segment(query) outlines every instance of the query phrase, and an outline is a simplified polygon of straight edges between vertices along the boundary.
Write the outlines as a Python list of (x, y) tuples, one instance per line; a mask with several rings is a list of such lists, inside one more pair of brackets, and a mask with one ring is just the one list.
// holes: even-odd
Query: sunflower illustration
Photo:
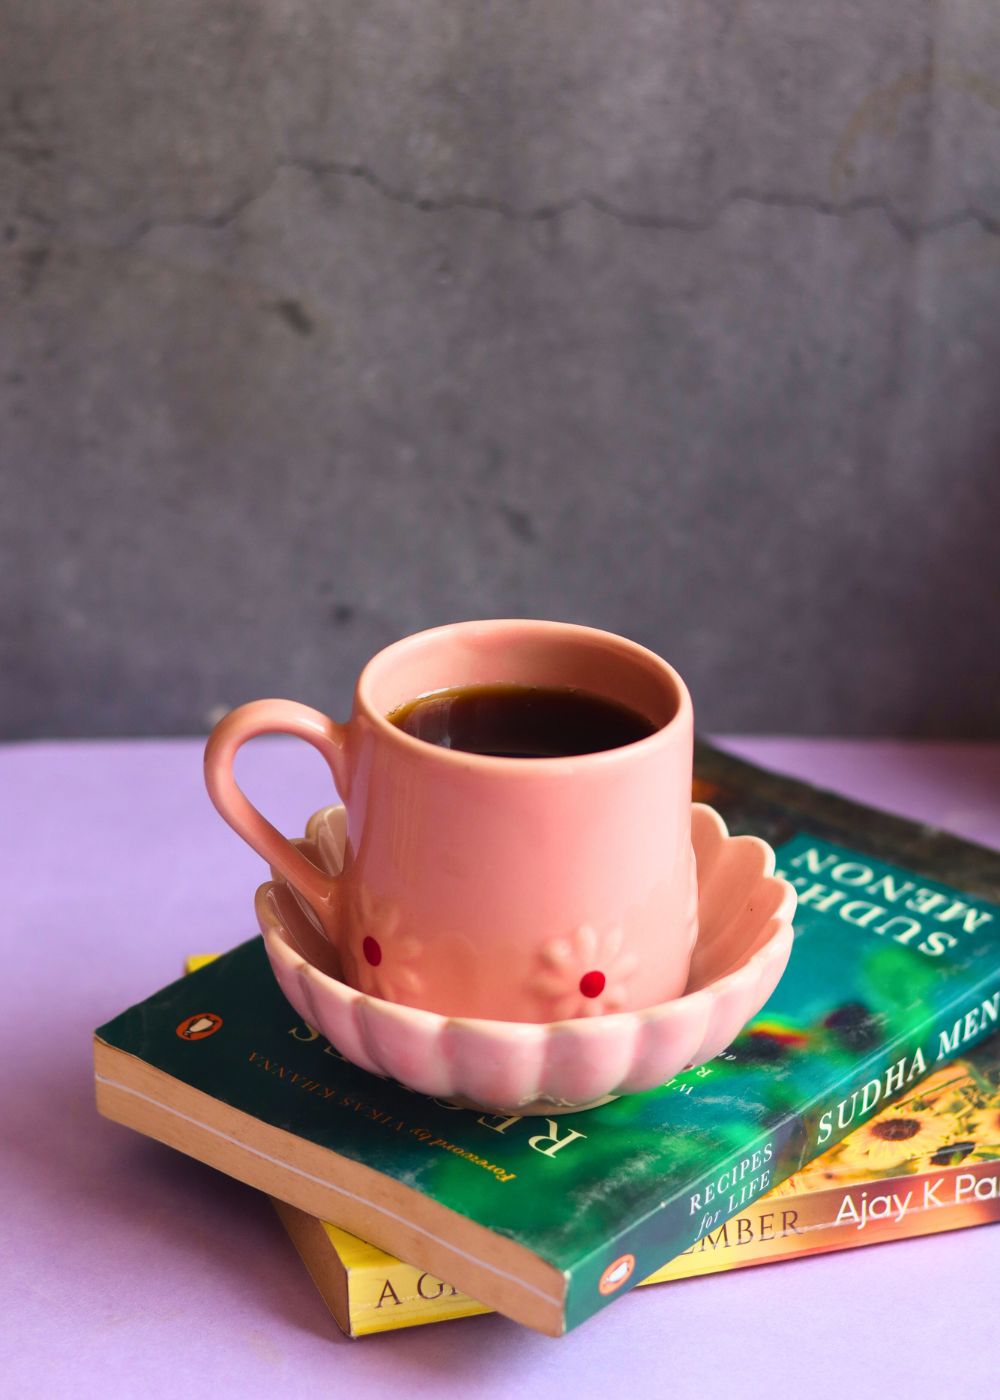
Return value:
[(559, 1020), (582, 1016), (593, 1016), (621, 1010), (626, 1002), (629, 981), (637, 967), (636, 955), (623, 948), (624, 930), (619, 924), (601, 934), (590, 925), (581, 925), (568, 935), (545, 942), (538, 951), (529, 990), (546, 1007), (539, 1020)]
[(833, 1153), (826, 1153), (772, 1189), (771, 1194), (776, 1197), (783, 1196), (794, 1196), (828, 1188), (838, 1184), (843, 1179), (843, 1174), (838, 1168), (838, 1160)]
[(1000, 1151), (1000, 1104), (995, 1103), (972, 1113), (964, 1120), (964, 1127), (969, 1138), (973, 1140), (977, 1147), (985, 1147), (994, 1148)]
[(852, 1132), (842, 1145), (840, 1157), (845, 1166), (880, 1171), (896, 1167), (936, 1151), (956, 1135), (957, 1123), (950, 1116), (919, 1111), (908, 1103), (898, 1109), (885, 1112)]
[(938, 1114), (943, 1111), (955, 1114), (961, 1113), (978, 1101), (976, 1081), (972, 1072), (965, 1062), (957, 1061), (933, 1072), (922, 1081), (916, 1091), (907, 1101), (907, 1106), (919, 1108), (933, 1107)]
[(968, 1140), (956, 1140), (946, 1144), (931, 1155), (927, 1162), (918, 1164), (920, 1168), (924, 1170), (936, 1167), (949, 1167), (959, 1165), (972, 1155), (977, 1144)]

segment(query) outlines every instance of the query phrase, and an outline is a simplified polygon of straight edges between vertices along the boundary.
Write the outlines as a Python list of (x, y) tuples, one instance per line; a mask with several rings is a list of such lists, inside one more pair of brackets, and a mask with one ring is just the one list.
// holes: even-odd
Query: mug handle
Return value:
[(210, 798), (225, 821), (321, 914), (332, 910), (337, 880), (315, 866), (252, 805), (236, 782), (232, 767), (238, 751), (246, 741), (263, 734), (286, 734), (306, 740), (325, 757), (340, 795), (345, 795), (347, 784), (346, 742), (348, 726), (337, 723), (319, 711), (291, 700), (263, 699), (244, 704), (230, 712), (215, 726), (207, 742), (204, 757), (205, 782)]

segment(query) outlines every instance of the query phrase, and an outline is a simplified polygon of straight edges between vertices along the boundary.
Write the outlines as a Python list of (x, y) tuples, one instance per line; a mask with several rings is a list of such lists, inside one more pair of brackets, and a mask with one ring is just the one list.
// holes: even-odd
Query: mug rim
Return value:
[[(687, 686), (677, 670), (660, 655), (641, 644), (619, 634), (581, 624), (540, 619), (494, 618), (446, 623), (416, 632), (389, 644), (369, 659), (359, 674), (355, 689), (355, 718), (362, 715), (384, 739), (430, 761), (435, 760), (494, 774), (549, 776), (585, 765), (593, 766), (626, 761), (641, 754), (649, 753), (672, 742), (677, 730), (685, 728), (693, 735), (693, 706)], [(616, 747), (582, 754), (542, 757), (501, 757), (442, 747), (407, 733), (391, 721), (374, 702), (370, 691), (376, 674), (391, 658), (431, 639), (464, 632), (472, 634), (515, 628), (522, 637), (526, 630), (536, 635), (603, 642), (620, 655), (627, 655), (651, 667), (672, 689), (675, 706), (670, 718), (650, 735)]]

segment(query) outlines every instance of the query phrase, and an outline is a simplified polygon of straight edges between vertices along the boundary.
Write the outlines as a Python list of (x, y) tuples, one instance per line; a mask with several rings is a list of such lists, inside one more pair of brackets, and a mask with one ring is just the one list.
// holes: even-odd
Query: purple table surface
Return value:
[[(996, 1394), (1000, 1231), (994, 1226), (704, 1278), (635, 1292), (564, 1339), (548, 1340), (495, 1315), (350, 1341), (341, 1337), (263, 1196), (199, 1164), (97, 1117), (93, 1104), (90, 1040), (92, 1028), (177, 975), (186, 953), (225, 949), (255, 933), (250, 898), (263, 867), (213, 813), (201, 787), (199, 742), (178, 740), (41, 744), (0, 748), (1, 873), (8, 909), (4, 922), (3, 1053), (0, 1392), (5, 1396), (353, 1396), (556, 1396), (605, 1392), (710, 1397), (889, 1395)], [(727, 744), (746, 758), (1000, 847), (1000, 745), (742, 739)], [(287, 832), (330, 797), (317, 757), (282, 741), (262, 740), (243, 756), (241, 776), (249, 792)]]

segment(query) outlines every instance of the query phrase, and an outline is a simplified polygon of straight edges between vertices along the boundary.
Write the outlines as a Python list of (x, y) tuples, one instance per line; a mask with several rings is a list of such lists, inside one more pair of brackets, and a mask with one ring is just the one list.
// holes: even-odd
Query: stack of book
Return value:
[(197, 969), (101, 1027), (94, 1042), (98, 1105), (104, 1113), (267, 1192), (340, 1326), (354, 1336), (494, 1310), (556, 1335), (620, 1298), (634, 1286), (1000, 1219), (1000, 1045), (988, 1038), (1000, 1027), (1000, 855), (781, 778), (702, 746), (696, 754), (695, 797), (715, 805), (734, 832), (750, 831), (772, 841), (780, 871), (799, 891), (795, 946), (788, 971), (766, 1008), (722, 1055), (652, 1091), (578, 1114), (533, 1118), (480, 1113), (424, 1098), (349, 1064), (285, 1003), (257, 938), (220, 957), (192, 959)]

